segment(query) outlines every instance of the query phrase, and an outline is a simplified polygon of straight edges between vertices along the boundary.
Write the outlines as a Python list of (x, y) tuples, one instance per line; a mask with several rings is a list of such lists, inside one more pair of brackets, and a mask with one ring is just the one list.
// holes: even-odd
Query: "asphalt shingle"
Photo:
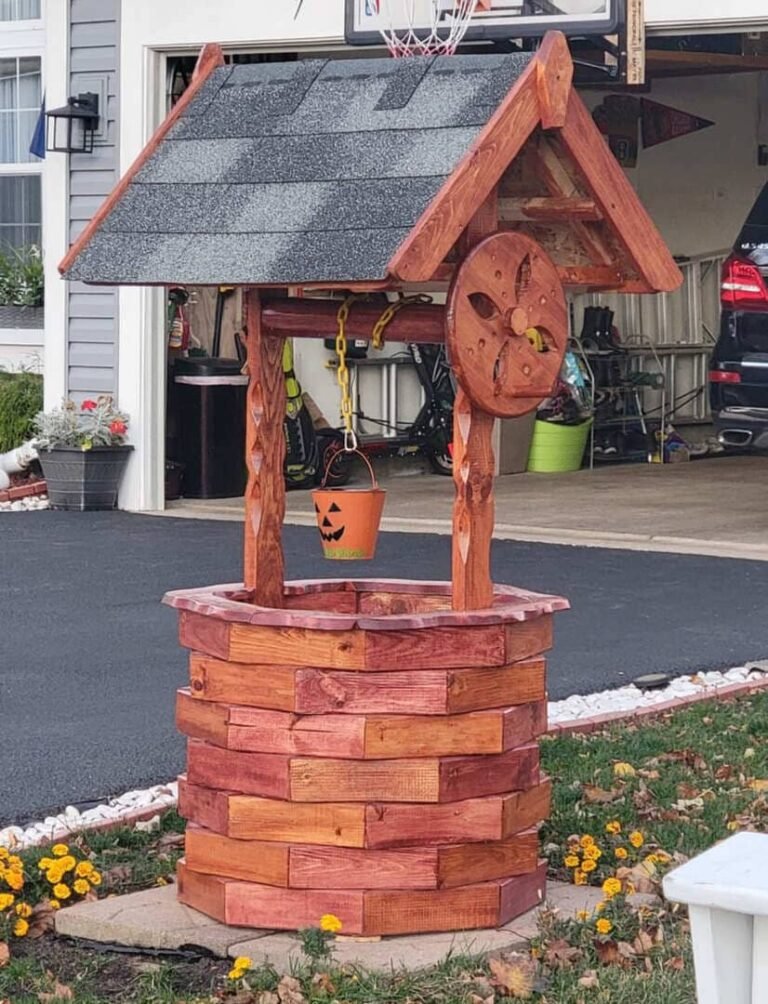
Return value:
[(384, 279), (389, 261), (530, 60), (530, 54), (497, 55), (301, 61), (230, 66), (215, 70), (156, 149), (67, 272), (67, 278), (102, 283), (274, 283)]

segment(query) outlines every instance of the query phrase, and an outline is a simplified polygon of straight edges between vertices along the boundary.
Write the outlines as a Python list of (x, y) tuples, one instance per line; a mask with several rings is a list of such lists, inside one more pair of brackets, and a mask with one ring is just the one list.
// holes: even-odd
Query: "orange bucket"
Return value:
[(325, 488), (327, 476), (336, 454), (332, 456), (327, 466), (321, 487), (312, 491), (317, 523), (325, 558), (337, 560), (353, 560), (370, 559), (374, 557), (379, 528), (386, 492), (378, 486), (371, 464), (361, 451), (355, 450), (365, 463), (371, 475), (371, 488)]

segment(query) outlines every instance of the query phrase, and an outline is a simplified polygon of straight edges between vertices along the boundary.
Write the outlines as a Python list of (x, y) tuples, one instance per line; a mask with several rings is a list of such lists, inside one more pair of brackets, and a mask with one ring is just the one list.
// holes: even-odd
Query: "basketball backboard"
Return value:
[[(543, 36), (548, 30), (558, 30), (568, 35), (603, 35), (615, 32), (621, 21), (622, 0), (485, 0), (474, 8), (469, 27), (463, 37), (465, 41), (511, 39)], [(457, 0), (346, 0), (346, 40), (353, 45), (367, 45), (382, 44), (381, 30), (407, 30), (411, 25), (416, 34), (428, 34), (437, 18), (448, 29)]]

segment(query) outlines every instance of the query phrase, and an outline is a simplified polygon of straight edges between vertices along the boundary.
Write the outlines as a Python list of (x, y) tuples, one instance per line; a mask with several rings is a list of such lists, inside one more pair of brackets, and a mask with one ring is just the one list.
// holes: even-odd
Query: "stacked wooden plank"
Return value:
[(349, 934), (378, 935), (499, 926), (537, 904), (544, 894), (544, 868), (538, 857), (537, 825), (548, 813), (550, 784), (540, 773), (537, 737), (546, 730), (545, 652), (551, 645), (552, 615), (565, 601), (498, 587), (493, 610), (453, 613), (447, 584), (328, 582), (289, 585), (283, 610), (255, 609), (241, 592), (174, 593), (168, 601), (181, 609), (181, 644), (190, 650), (190, 687), (178, 692), (177, 727), (189, 737), (187, 771), (180, 781), (180, 811), (189, 821), (185, 858), (179, 869), (180, 900), (229, 925), (292, 929), (316, 925), (323, 914), (336, 914)]

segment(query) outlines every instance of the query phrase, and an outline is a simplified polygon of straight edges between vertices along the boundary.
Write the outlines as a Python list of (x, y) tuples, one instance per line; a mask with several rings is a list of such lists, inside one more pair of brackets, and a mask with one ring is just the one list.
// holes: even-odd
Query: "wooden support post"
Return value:
[(494, 417), (473, 406), (462, 389), (458, 387), (454, 405), (453, 432), (453, 467), (456, 492), (453, 515), (452, 560), (452, 605), (454, 610), (462, 611), (491, 607), (493, 598), (493, 589), (490, 570), (490, 552), (494, 526), (494, 510), (493, 487), (495, 468), (492, 440)]
[(284, 470), (285, 445), (283, 425), (285, 414), (285, 391), (282, 367), (283, 338), (265, 333), (262, 328), (260, 295), (255, 289), (247, 292), (247, 326), (249, 382), (247, 396), (246, 437), (246, 457), (248, 468), (248, 480), (245, 497), (244, 583), (246, 587), (253, 590), (253, 603), (264, 606), (283, 607), (284, 558), (281, 541), (282, 525), (285, 512), (285, 493)]

